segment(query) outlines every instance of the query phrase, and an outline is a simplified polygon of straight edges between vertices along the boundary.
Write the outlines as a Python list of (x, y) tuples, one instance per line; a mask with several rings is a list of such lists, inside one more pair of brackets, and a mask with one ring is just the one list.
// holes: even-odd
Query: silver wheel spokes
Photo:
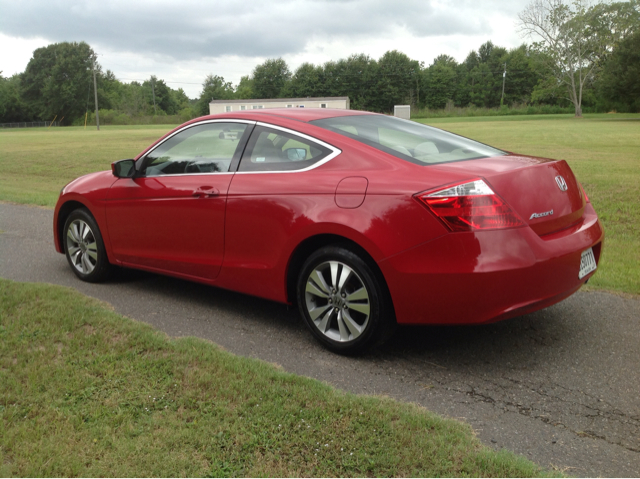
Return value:
[(80, 272), (84, 274), (89, 274), (96, 268), (98, 257), (98, 253), (96, 240), (92, 230), (87, 223), (79, 219), (73, 221), (69, 226), (66, 239), (69, 256), (74, 267)]
[(342, 342), (355, 340), (365, 330), (370, 316), (370, 304), (368, 292), (361, 278), (346, 264), (336, 261), (330, 261), (321, 264), (312, 271), (307, 281), (305, 290), (306, 308), (313, 322), (320, 332), (331, 339)]

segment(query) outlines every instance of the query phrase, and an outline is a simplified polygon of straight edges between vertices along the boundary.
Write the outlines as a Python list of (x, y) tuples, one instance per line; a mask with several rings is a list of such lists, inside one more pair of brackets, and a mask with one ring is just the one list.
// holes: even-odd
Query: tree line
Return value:
[(94, 86), (93, 75), (95, 71), (99, 109), (113, 110), (126, 117), (182, 114), (191, 117), (192, 102), (181, 88), (175, 90), (166, 85), (165, 81), (152, 76), (146, 81), (125, 83), (118, 80), (112, 71), (103, 71), (92, 48), (85, 42), (63, 42), (36, 49), (24, 72), (5, 79), (0, 73), (0, 123), (59, 119), (64, 124), (74, 124), (85, 119), (85, 114), (94, 109)]
[(377, 60), (363, 53), (320, 65), (304, 63), (292, 72), (283, 58), (269, 59), (258, 65), (235, 86), (218, 75), (207, 75), (198, 99), (189, 99), (182, 88), (172, 89), (165, 81), (154, 76), (143, 82), (121, 82), (109, 69), (105, 72), (96, 60), (96, 54), (87, 43), (57, 43), (35, 50), (24, 72), (7, 78), (0, 75), (0, 122), (63, 119), (63, 124), (78, 124), (93, 107), (93, 75), (95, 71), (99, 108), (125, 120), (146, 116), (177, 115), (181, 121), (209, 113), (210, 100), (349, 96), (351, 108), (387, 113), (397, 104), (409, 104), (418, 109), (442, 109), (446, 107), (475, 107), (494, 108), (503, 106), (542, 104), (574, 107), (576, 115), (581, 116), (583, 107), (601, 111), (640, 112), (640, 5), (638, 0), (588, 5), (580, 0), (568, 5), (561, 0), (533, 0), (519, 16), (519, 30), (534, 41), (509, 50), (488, 41), (472, 52), (460, 63), (450, 56), (440, 55), (428, 66), (396, 50), (388, 51)]

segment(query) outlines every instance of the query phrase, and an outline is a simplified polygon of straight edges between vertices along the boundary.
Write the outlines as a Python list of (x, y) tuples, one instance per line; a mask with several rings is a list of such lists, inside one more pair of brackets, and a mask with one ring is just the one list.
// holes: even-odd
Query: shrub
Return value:
[[(495, 108), (478, 107), (472, 104), (467, 107), (454, 107), (450, 105), (443, 109), (438, 110), (426, 108), (412, 111), (411, 118), (465, 117), (494, 116), (523, 115), (552, 114), (570, 114), (574, 113), (574, 108), (572, 105), (568, 106), (552, 105), (531, 105), (514, 103), (510, 106), (505, 105)], [(590, 113), (597, 112), (599, 108), (593, 107), (583, 107), (583, 113)]]
[[(156, 115), (147, 115), (133, 116), (119, 110), (100, 109), (99, 112), (100, 125), (137, 125), (160, 124), (180, 124), (193, 118), (196, 116), (191, 108), (186, 108), (174, 115), (168, 115), (160, 109)], [(95, 112), (88, 113), (87, 125), (96, 125)], [(74, 121), (74, 126), (80, 126), (84, 125), (84, 118)]]

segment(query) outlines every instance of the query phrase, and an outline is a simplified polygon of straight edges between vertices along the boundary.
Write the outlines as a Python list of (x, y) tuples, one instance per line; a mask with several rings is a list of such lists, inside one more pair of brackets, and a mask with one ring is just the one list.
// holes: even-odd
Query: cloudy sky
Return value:
[(269, 58), (284, 57), (292, 71), (303, 62), (318, 64), (363, 52), (376, 59), (389, 50), (396, 49), (428, 65), (440, 54), (448, 54), (460, 61), (486, 41), (508, 48), (524, 43), (516, 28), (517, 15), (531, 0), (204, 0), (0, 0), (0, 70), (5, 77), (23, 71), (36, 48), (63, 41), (86, 41), (99, 55), (99, 63), (106, 69), (112, 70), (120, 81), (143, 81), (153, 75), (165, 80), (172, 88), (182, 87), (191, 98), (198, 97), (206, 74), (219, 75), (236, 84), (242, 75), (250, 74), (254, 66)]

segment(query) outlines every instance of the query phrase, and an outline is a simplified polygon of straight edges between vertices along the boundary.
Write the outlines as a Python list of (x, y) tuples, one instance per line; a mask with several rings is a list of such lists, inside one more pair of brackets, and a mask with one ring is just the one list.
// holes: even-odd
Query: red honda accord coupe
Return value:
[(73, 272), (83, 281), (102, 281), (114, 265), (166, 274), (285, 303), (297, 303), (306, 324), (320, 342), (336, 352), (355, 352), (388, 338), (396, 324), (482, 324), (520, 315), (552, 305), (574, 293), (595, 273), (602, 250), (604, 231), (591, 203), (566, 162), (513, 154), (421, 124), (382, 115), (349, 110), (311, 109), (277, 109), (233, 112), (199, 118), (179, 126), (134, 158), (113, 162), (112, 171), (94, 173), (76, 179), (63, 188), (56, 207), (53, 226), (56, 251), (65, 254)]

